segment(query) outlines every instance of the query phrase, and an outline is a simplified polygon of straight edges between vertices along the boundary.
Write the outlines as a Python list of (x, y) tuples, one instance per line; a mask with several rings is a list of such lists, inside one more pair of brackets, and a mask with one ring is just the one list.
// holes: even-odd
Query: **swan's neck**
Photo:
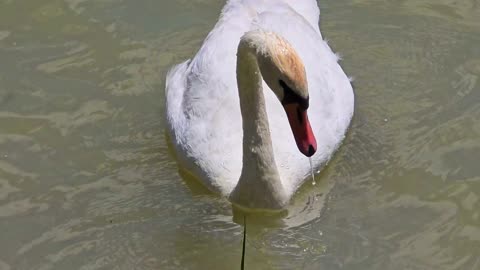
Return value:
[(282, 209), (287, 202), (288, 198), (282, 185), (276, 165), (274, 157), (272, 144), (262, 85), (263, 80), (258, 66), (255, 48), (252, 48), (252, 44), (242, 41), (239, 46), (237, 56), (237, 80), (242, 118), (243, 128), (243, 165), (241, 175), (237, 185), (232, 192), (229, 199), (235, 204), (241, 207), (257, 209)]

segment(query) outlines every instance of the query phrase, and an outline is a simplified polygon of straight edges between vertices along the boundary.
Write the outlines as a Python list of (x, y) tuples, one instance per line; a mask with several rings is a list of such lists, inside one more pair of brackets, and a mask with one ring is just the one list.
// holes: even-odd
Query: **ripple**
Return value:
[(0, 31), (0, 41), (9, 37), (11, 33), (8, 31)]
[(36, 212), (42, 212), (48, 209), (50, 205), (43, 203), (38, 203), (31, 199), (22, 199), (18, 200), (12, 200), (7, 203), (0, 205), (0, 217), (3, 218), (8, 217), (19, 216), (27, 214), (33, 214)]
[[(0, 13), (0, 170), (0, 231), (0, 269), (229, 269), (240, 261), (242, 235), (241, 216), (232, 212), (230, 203), (188, 180), (183, 182), (165, 141), (163, 111), (164, 76), (171, 65), (193, 56), (217, 18), (223, 0), (170, 1), (76, 0), (49, 1), (4, 1)], [(480, 67), (477, 1), (429, 0), (384, 1), (376, 0), (322, 1), (322, 29), (334, 49), (343, 55), (342, 67), (355, 78), (356, 114), (344, 143), (328, 166), (316, 178), (317, 186), (304, 185), (295, 196), (285, 217), (250, 217), (247, 245), (247, 266), (256, 269), (477, 269), (480, 262), (478, 258), (480, 225), (480, 179), (478, 170), (480, 125), (479, 85)]]
[(7, 270), (13, 269), (10, 267), (12, 266), (10, 266), (6, 263), (1, 260), (0, 261), (0, 269)]

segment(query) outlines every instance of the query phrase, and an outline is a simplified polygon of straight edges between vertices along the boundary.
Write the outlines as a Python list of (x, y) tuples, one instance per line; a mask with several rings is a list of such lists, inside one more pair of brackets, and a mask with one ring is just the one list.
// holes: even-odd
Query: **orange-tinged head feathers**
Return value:
[(308, 98), (308, 85), (304, 66), (303, 62), (298, 54), (291, 44), (287, 40), (275, 33), (262, 30), (249, 31), (242, 37), (242, 41), (248, 44), (250, 48), (255, 50), (259, 66), (262, 71), (263, 78), (274, 92), (279, 79), (284, 81), (296, 94), (304, 98)]
[(305, 69), (302, 61), (297, 53), (293, 47), (282, 38), (276, 35), (275, 34), (277, 41), (270, 43), (270, 57), (272, 58), (273, 62), (278, 68), (280, 72), (284, 75), (287, 82), (291, 88), (296, 90), (297, 94), (303, 97), (308, 97), (308, 87), (306, 78)]

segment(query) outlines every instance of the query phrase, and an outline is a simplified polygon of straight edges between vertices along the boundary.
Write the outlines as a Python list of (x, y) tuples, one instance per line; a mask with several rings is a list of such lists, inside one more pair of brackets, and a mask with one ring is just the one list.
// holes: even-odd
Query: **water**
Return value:
[[(0, 0), (0, 269), (235, 269), (240, 267), (242, 227), (233, 221), (230, 206), (224, 199), (215, 197), (191, 179), (182, 180), (165, 141), (163, 113), (164, 78), (168, 67), (193, 55), (216, 20), (223, 0), (174, 1), (92, 0), (49, 0), (27, 1)], [(356, 93), (356, 114), (344, 144), (325, 170), (315, 176), (318, 185), (305, 184), (294, 198), (287, 217), (281, 218), (250, 217), (245, 269), (480, 269), (480, 105), (480, 1), (420, 0), (390, 1), (368, 0), (323, 0), (321, 4), (323, 34), (343, 57), (342, 65), (354, 82)]]
[(316, 185), (316, 183), (314, 174), (314, 170), (311, 157), (309, 157), (309, 162), (311, 171), (312, 185)]

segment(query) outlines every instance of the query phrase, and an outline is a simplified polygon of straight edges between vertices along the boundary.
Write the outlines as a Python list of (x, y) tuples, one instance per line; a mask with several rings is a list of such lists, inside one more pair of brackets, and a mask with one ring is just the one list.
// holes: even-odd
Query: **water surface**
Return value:
[[(239, 267), (242, 227), (233, 222), (229, 203), (209, 193), (191, 179), (182, 180), (164, 137), (164, 78), (168, 67), (194, 55), (216, 20), (223, 2), (219, 0), (169, 1), (140, 0), (49, 0), (27, 1), (0, 0), (0, 269), (235, 269)], [(253, 220), (247, 245), (246, 269), (480, 269), (480, 1), (416, 0), (394, 1), (366, 0), (325, 0), (320, 3), (322, 10), (321, 29), (333, 48), (343, 56), (342, 67), (355, 79), (356, 111), (350, 132), (342, 147), (325, 171), (316, 176), (317, 185), (305, 185), (295, 197), (290, 208), (291, 214), (280, 223), (272, 224), (266, 219)]]

